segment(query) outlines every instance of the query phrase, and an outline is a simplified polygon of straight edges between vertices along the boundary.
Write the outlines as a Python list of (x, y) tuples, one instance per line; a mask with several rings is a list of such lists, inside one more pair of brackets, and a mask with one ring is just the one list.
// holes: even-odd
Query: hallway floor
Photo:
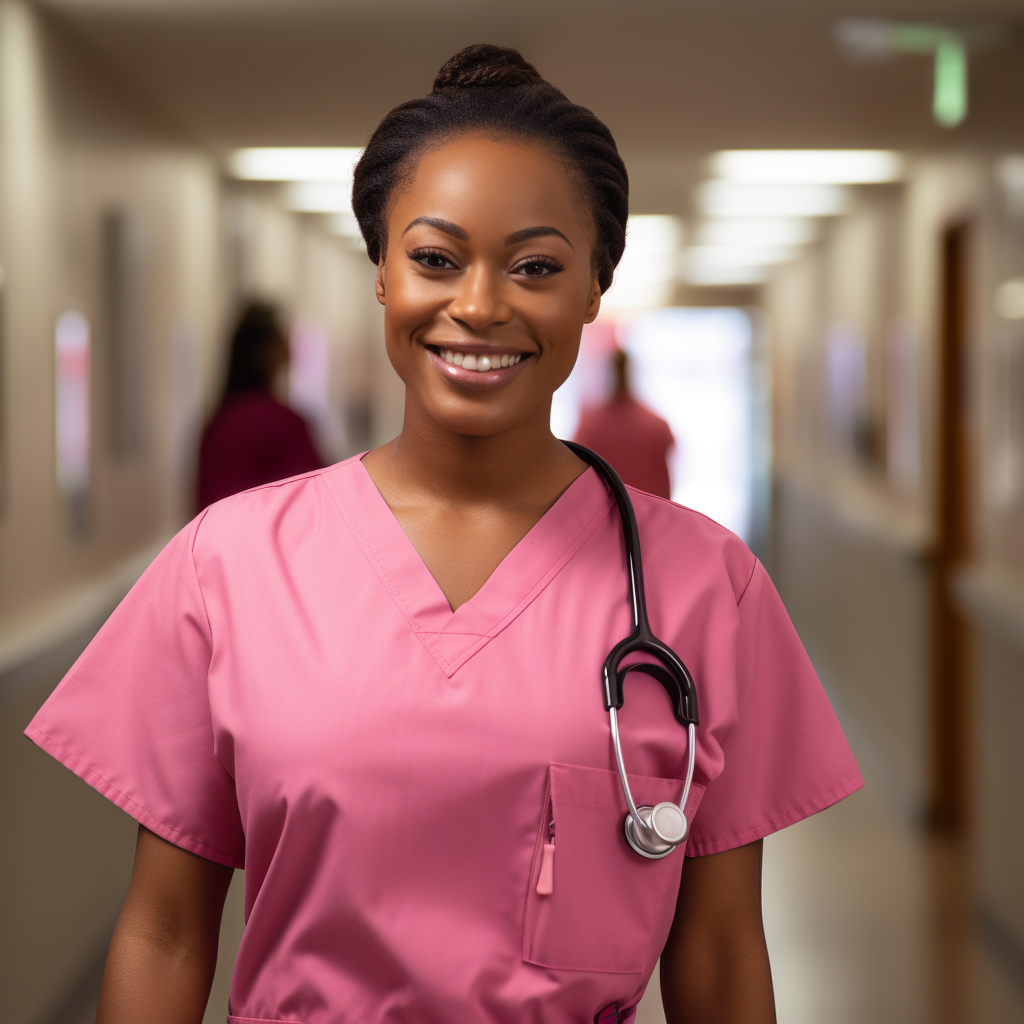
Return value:
[[(771, 956), (780, 1024), (1024, 1024), (1024, 977), (1014, 977), (980, 938), (963, 881), (967, 876), (960, 851), (921, 837), (891, 807), (883, 789), (869, 778), (865, 788), (835, 807), (765, 839), (764, 917)], [(637, 1024), (661, 1024), (664, 1020), (656, 987), (653, 981), (637, 1015)]]

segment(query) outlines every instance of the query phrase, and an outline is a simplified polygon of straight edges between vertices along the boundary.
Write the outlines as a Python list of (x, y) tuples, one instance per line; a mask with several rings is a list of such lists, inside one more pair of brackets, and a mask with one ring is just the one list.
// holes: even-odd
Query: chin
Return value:
[(444, 430), (460, 435), (483, 437), (501, 434), (513, 429), (527, 421), (530, 417), (528, 412), (520, 410), (511, 410), (507, 408), (496, 408), (487, 403), (468, 403), (460, 401), (453, 403), (440, 403), (429, 410), (428, 414), (435, 423)]

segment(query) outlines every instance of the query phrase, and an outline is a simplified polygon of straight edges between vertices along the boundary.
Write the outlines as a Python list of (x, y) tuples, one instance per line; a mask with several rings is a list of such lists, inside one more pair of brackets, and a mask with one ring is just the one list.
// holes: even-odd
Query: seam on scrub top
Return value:
[[(400, 589), (396, 586), (383, 565), (376, 556), (372, 544), (368, 543), (366, 535), (359, 524), (357, 517), (350, 515), (347, 502), (335, 492), (332, 482), (328, 479), (327, 484), (332, 497), (340, 511), (344, 522), (360, 550), (378, 576), (385, 590), (412, 628), (415, 636), (419, 637), (418, 619), (400, 597)], [(433, 653), (420, 639), (421, 643), (433, 657)], [(353, 462), (352, 458), (346, 462)]]
[[(213, 723), (212, 702), (209, 690), (209, 670), (212, 663), (214, 652), (214, 641), (212, 627), (207, 605), (195, 561), (194, 548), (198, 538), (198, 533), (205, 521), (206, 514), (212, 506), (208, 506), (201, 514), (200, 520), (193, 535), (193, 540), (189, 550), (189, 556), (206, 621), (209, 652), (206, 674), (207, 705), (210, 710), (210, 718), (211, 732), (214, 732)], [(216, 741), (214, 740), (213, 752), (215, 760), (232, 780), (232, 789), (236, 784), (235, 774), (220, 758), (216, 750)], [(197, 842), (203, 842), (196, 837), (189, 838), (195, 838)], [(226, 854), (225, 851), (217, 851)]]
[(453, 674), (488, 641), (494, 638), (502, 631), (529, 606), (580, 549), (611, 509), (613, 502), (612, 497), (606, 497), (605, 501), (592, 518), (580, 531), (573, 540), (556, 559), (534, 587), (526, 594), (520, 602), (485, 633), (481, 635), (481, 643), (470, 647), (456, 658), (454, 662), (444, 659)]
[[(767, 827), (767, 831), (763, 835), (769, 834), (775, 830), (773, 826), (794, 814), (798, 815), (808, 808), (822, 801), (826, 801), (835, 793), (858, 781), (863, 785), (863, 779), (859, 770), (839, 784), (815, 797), (780, 814), (734, 833), (705, 840), (694, 842), (694, 846), (701, 849), (741, 837)], [(787, 824), (792, 824), (801, 819), (797, 818), (792, 820)]]
[[(737, 536), (707, 515), (693, 508), (655, 494), (644, 491), (632, 485), (626, 484), (627, 490), (633, 491), (662, 503), (668, 504), (675, 508), (682, 509), (703, 519), (717, 527), (724, 529), (733, 536)], [(752, 579), (759, 560), (754, 555), (754, 562), (746, 584), (736, 600), (738, 604)]]
[(200, 515), (199, 521), (193, 534), (193, 540), (189, 547), (189, 558), (206, 620), (207, 632), (209, 641), (211, 660), (212, 662), (213, 646), (212, 625), (209, 615), (207, 606), (195, 562), (194, 548), (197, 540), (199, 531), (205, 521), (206, 516), (212, 506), (208, 506)]
[(30, 738), (36, 736), (44, 738), (50, 746), (58, 749), (66, 755), (66, 759), (58, 757), (61, 762), (89, 785), (94, 785), (85, 776), (81, 774), (68, 761), (72, 762), (104, 785), (105, 789), (122, 798), (124, 804), (112, 801), (124, 810), (128, 811), (127, 803), (152, 822), (185, 839), (191, 840), (194, 844), (228, 859), (233, 862), (233, 866), (240, 867), (244, 865), (244, 859), (233, 853), (218, 848), (194, 835), (171, 825), (152, 813), (141, 803), (115, 785), (91, 765), (71, 751), (49, 734), (31, 724), (26, 731)]
[(755, 555), (748, 579), (736, 601), (737, 607), (743, 599), (754, 577), (757, 568), (760, 563)]
[[(425, 647), (449, 678), (491, 640), (504, 630), (540, 593), (572, 558), (589, 538), (612, 506), (612, 499), (607, 496), (600, 508), (552, 563), (550, 567), (535, 585), (515, 606), (484, 633), (464, 633), (445, 630), (439, 631), (419, 630), (414, 625), (414, 631)], [(426, 641), (435, 636), (478, 636), (478, 642), (469, 646), (451, 660)], [(412, 624), (412, 618), (407, 616)]]

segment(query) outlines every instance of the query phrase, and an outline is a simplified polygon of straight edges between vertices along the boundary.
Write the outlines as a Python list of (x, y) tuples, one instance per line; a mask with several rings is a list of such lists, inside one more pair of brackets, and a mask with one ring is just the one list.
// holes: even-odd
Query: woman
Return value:
[[(107, 959), (99, 1021), (200, 1021), (214, 967), (221, 906), (233, 867), (246, 867), (246, 926), (232, 982), (232, 1022), (561, 1022), (630, 1020), (659, 954), (668, 1020), (762, 1023), (775, 1018), (760, 912), (761, 837), (843, 798), (862, 783), (840, 729), (765, 572), (738, 539), (698, 514), (634, 490), (653, 628), (693, 669), (701, 699), (689, 842), (658, 861), (635, 855), (623, 838), (624, 811), (598, 679), (606, 652), (631, 629), (620, 518), (602, 480), (549, 432), (550, 397), (572, 369), (583, 324), (594, 319), (624, 245), (627, 175), (606, 127), (543, 80), (516, 52), (482, 45), (460, 52), (440, 71), (432, 95), (396, 108), (378, 126), (355, 173), (354, 204), (376, 272), (389, 356), (407, 388), (404, 428), (398, 438), (359, 459), (236, 496), (210, 508), (169, 544), (29, 727), (28, 735), (141, 821), (134, 875)], [(619, 723), (637, 802), (679, 801), (688, 743), (656, 680), (633, 674)]]
[(303, 418), (277, 400), (273, 392), (276, 377), (289, 365), (289, 345), (273, 305), (254, 301), (245, 306), (233, 333), (225, 392), (220, 407), (204, 431), (200, 447), (197, 489), (197, 511), (220, 499), (246, 489), (323, 466)]

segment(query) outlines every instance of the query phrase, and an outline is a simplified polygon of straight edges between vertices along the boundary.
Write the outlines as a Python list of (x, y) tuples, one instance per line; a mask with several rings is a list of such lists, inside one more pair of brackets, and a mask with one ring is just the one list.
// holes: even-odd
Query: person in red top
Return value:
[(610, 400), (599, 406), (583, 412), (575, 439), (579, 443), (595, 451), (607, 460), (627, 484), (657, 496), (670, 498), (670, 483), (667, 456), (675, 442), (668, 423), (637, 401), (630, 392), (628, 357), (624, 351), (616, 350), (612, 359), (615, 376), (615, 390)]
[(200, 445), (197, 488), (197, 508), (198, 512), (220, 499), (255, 486), (321, 468), (323, 464), (303, 418), (275, 398), (272, 388), (275, 377), (289, 361), (288, 343), (273, 305), (252, 301), (243, 310), (232, 338), (228, 375), (222, 403), (205, 430)]

